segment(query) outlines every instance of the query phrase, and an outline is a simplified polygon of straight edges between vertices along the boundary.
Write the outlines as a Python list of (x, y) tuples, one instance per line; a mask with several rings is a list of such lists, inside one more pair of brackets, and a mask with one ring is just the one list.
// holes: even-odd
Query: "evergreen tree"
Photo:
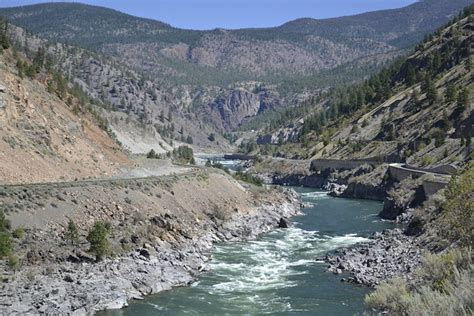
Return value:
[(453, 83), (449, 83), (446, 89), (445, 94), (445, 98), (447, 102), (454, 102), (456, 99), (456, 95), (457, 93), (455, 85)]
[(415, 68), (410, 64), (412, 63), (408, 63), (407, 67), (406, 76), (405, 80), (407, 85), (411, 86), (411, 85), (415, 84), (416, 80), (416, 73)]
[(0, 47), (3, 49), (8, 49), (10, 46), (10, 41), (8, 35), (8, 26), (9, 28), (8, 22), (7, 20), (1, 17), (0, 18)]
[(107, 227), (110, 225), (107, 225), (103, 222), (97, 221), (90, 230), (86, 240), (90, 243), (90, 251), (96, 255), (96, 261), (100, 261), (103, 257), (108, 252), (109, 248), (109, 243), (108, 238), (109, 230)]
[(74, 246), (78, 244), (79, 240), (79, 235), (77, 227), (74, 222), (73, 220), (69, 220), (67, 230), (65, 234), (65, 238), (70, 242), (70, 244)]
[(422, 87), (423, 92), (426, 93), (426, 96), (429, 102), (432, 103), (436, 102), (438, 97), (438, 94), (435, 86), (431, 78), (431, 75), (427, 74), (426, 76), (423, 84)]
[(465, 88), (458, 94), (457, 105), (464, 110), (466, 110), (469, 106), (469, 90), (466, 88)]

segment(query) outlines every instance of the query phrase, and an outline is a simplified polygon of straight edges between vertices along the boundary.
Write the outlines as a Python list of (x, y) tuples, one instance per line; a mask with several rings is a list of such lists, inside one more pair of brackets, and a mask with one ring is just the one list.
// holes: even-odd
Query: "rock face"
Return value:
[(378, 185), (359, 183), (354, 182), (348, 184), (345, 190), (339, 194), (339, 197), (349, 198), (366, 199), (380, 201), (384, 201), (387, 194), (386, 192), (386, 188)]
[(421, 205), (422, 202), (425, 201), (425, 197), (422, 184), (424, 178), (416, 179), (408, 178), (399, 183), (395, 183), (393, 187), (388, 191), (385, 199), (383, 209), (378, 216), (385, 219), (394, 220), (409, 208), (414, 208)]
[[(293, 216), (298, 211), (288, 204), (278, 209), (263, 207), (253, 214), (243, 216), (237, 215), (224, 224), (215, 227), (189, 239), (182, 235), (177, 235), (177, 243), (162, 242), (146, 248), (138, 247), (127, 255), (97, 263), (65, 263), (51, 266), (48, 275), (36, 273), (33, 282), (20, 276), (8, 284), (2, 291), (7, 300), (0, 305), (0, 312), (5, 315), (19, 313), (63, 313), (83, 314), (105, 309), (117, 309), (127, 305), (128, 300), (139, 298), (178, 286), (190, 285), (201, 271), (206, 270), (213, 242), (254, 238), (259, 234), (272, 229), (280, 216)], [(35, 286), (33, 291), (29, 286)]]
[(235, 89), (218, 98), (210, 104), (208, 108), (202, 108), (203, 115), (210, 115), (213, 121), (213, 124), (227, 130), (236, 128), (243, 122), (267, 110), (280, 106), (280, 101), (277, 93), (267, 90), (256, 92), (252, 92), (242, 88)]
[(16, 65), (12, 60), (10, 53), (6, 52), (0, 56), (0, 183), (37, 182), (80, 179), (88, 177), (112, 175), (122, 167), (133, 165), (130, 159), (120, 150), (120, 146), (102, 129), (89, 111), (85, 110), (76, 114), (73, 110), (73, 106), (78, 106), (79, 100), (71, 97), (70, 104), (66, 104), (66, 98), (60, 99), (56, 93), (50, 92), (44, 82), (27, 77), (20, 79), (17, 75)]
[(276, 145), (283, 143), (290, 143), (297, 142), (299, 138), (299, 129), (295, 127), (293, 123), (288, 126), (281, 128), (275, 132), (268, 134), (258, 136), (257, 140), (257, 144), (263, 145), (267, 144), (271, 144)]
[(281, 218), (280, 219), (278, 223), (278, 227), (281, 228), (288, 228), (292, 225), (291, 224), (288, 219), (287, 219), (283, 217)]
[(337, 250), (336, 255), (330, 255), (324, 258), (329, 264), (328, 271), (338, 274), (342, 271), (349, 271), (353, 276), (347, 281), (371, 286), (375, 286), (385, 279), (397, 276), (402, 276), (407, 277), (421, 261), (421, 249), (416, 243), (416, 238), (404, 235), (400, 229), (396, 229), (374, 234), (370, 242), (359, 244), (351, 248)]
[[(154, 144), (165, 143), (169, 136), (161, 129), (170, 128), (170, 122), (156, 119), (162, 110), (176, 114), (173, 123), (184, 127), (186, 136), (193, 134), (195, 146), (214, 147), (205, 140), (214, 129), (234, 128), (244, 120), (280, 103), (285, 106), (296, 105), (303, 94), (317, 92), (319, 88), (326, 88), (326, 83), (314, 85), (312, 75), (332, 75), (330, 70), (339, 67), (353, 73), (355, 68), (377, 67), (385, 61), (393, 59), (429, 32), (434, 30), (468, 4), (470, 0), (432, 0), (419, 2), (404, 8), (326, 20), (300, 19), (272, 28), (256, 29), (195, 31), (175, 28), (162, 22), (135, 17), (109, 9), (70, 3), (53, 3), (0, 9), (1, 14), (7, 16), (12, 23), (25, 28), (43, 38), (51, 41), (48, 50), (61, 64), (59, 68), (88, 94), (103, 101), (115, 111), (109, 118), (123, 144), (130, 144), (129, 149), (135, 152), (148, 152)], [(272, 85), (284, 83), (281, 90), (292, 97), (275, 96), (279, 102), (274, 102), (274, 96), (259, 92), (256, 97), (233, 92), (236, 84), (256, 81)], [(296, 134), (289, 129), (269, 141), (276, 142), (283, 138), (294, 139)], [(202, 126), (193, 114), (210, 114), (198, 118), (209, 118), (213, 126)], [(32, 40), (31, 36), (27, 40), (30, 51), (36, 51), (38, 39)], [(135, 136), (146, 132), (146, 142)], [(119, 122), (130, 118), (132, 123), (125, 126)], [(77, 47), (93, 49), (93, 54)], [(349, 75), (347, 82), (359, 79)], [(180, 135), (173, 135), (175, 140), (181, 141)], [(73, 43), (76, 47), (60, 44)], [(25, 44), (25, 37), (18, 41)], [(199, 109), (211, 105), (211, 109)], [(134, 146), (138, 141), (143, 146)], [(161, 132), (155, 128), (156, 123)], [(304, 88), (298, 87), (299, 82)]]

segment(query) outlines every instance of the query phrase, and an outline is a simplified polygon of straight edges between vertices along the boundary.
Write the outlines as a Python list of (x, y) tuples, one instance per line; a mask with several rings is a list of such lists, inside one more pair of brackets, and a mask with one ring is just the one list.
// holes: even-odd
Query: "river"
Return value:
[(393, 227), (393, 223), (382, 221), (376, 216), (383, 206), (380, 202), (333, 198), (318, 190), (305, 188), (296, 188), (307, 207), (303, 209), (304, 214), (294, 218), (295, 226), (289, 229), (278, 229), (261, 236), (258, 240), (250, 241), (218, 244), (213, 251), (210, 271), (202, 274), (197, 281), (189, 287), (178, 288), (151, 296), (141, 301), (134, 301), (125, 309), (106, 312), (105, 315), (214, 315), (236, 314), (317, 315), (361, 315), (364, 311), (363, 297), (369, 292), (368, 288), (340, 281), (345, 275), (336, 275), (325, 272), (327, 265), (323, 262), (318, 262), (314, 259), (338, 248), (366, 240), (367, 236), (374, 232)]

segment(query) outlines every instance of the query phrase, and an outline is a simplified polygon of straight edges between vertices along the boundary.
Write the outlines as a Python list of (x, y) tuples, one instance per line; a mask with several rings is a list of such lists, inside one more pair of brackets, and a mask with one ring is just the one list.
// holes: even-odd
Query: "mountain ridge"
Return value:
[[(13, 23), (49, 40), (71, 43), (122, 59), (136, 69), (154, 77), (173, 77), (185, 82), (198, 75), (198, 82), (206, 82), (216, 75), (213, 70), (221, 72), (221, 76), (232, 78), (254, 79), (259, 77), (271, 81), (276, 74), (302, 74), (319, 73), (324, 69), (330, 69), (365, 56), (368, 52), (379, 55), (382, 60), (385, 53), (413, 45), (425, 34), (448, 20), (471, 1), (467, 0), (457, 0), (451, 1), (431, 0), (413, 4), (403, 8), (370, 12), (357, 15), (318, 20), (310, 18), (293, 20), (276, 27), (262, 28), (246, 28), (234, 30), (217, 29), (208, 31), (179, 29), (159, 21), (136, 17), (114, 10), (87, 5), (66, 3), (52, 3), (21, 7), (0, 9), (0, 14), (6, 15)], [(64, 30), (60, 34), (56, 31), (59, 26)], [(145, 59), (150, 66), (141, 66)]]

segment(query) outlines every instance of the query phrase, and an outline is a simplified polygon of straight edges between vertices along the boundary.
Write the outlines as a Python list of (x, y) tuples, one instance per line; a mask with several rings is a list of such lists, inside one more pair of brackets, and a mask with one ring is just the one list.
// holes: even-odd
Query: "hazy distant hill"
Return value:
[(399, 9), (379, 11), (352, 16), (320, 20), (306, 18), (293, 21), (278, 27), (257, 29), (195, 31), (179, 29), (158, 21), (134, 17), (114, 10), (75, 3), (52, 3), (12, 8), (0, 9), (0, 14), (6, 15), (14, 23), (47, 39), (75, 44), (114, 56), (136, 69), (155, 77), (173, 79), (180, 83), (198, 83), (227, 84), (237, 80), (262, 79), (269, 81), (281, 81), (285, 76), (309, 75), (342, 65), (353, 68), (392, 58), (394, 52), (414, 44), (424, 36), (446, 22), (472, 1), (468, 0), (427, 0)]

